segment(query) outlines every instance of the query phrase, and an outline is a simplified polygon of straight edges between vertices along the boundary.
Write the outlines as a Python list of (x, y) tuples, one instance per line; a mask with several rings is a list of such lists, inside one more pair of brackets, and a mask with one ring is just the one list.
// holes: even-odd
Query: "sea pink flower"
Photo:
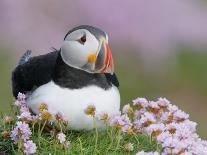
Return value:
[(29, 111), (26, 111), (22, 112), (20, 116), (17, 116), (18, 119), (24, 120), (24, 119), (28, 120), (32, 120), (32, 116), (30, 112)]
[(26, 104), (26, 96), (24, 94), (20, 93), (19, 93), (17, 97), (17, 99), (14, 104), (18, 107), (25, 106)]
[(25, 142), (24, 145), (24, 153), (27, 155), (35, 153), (37, 148), (36, 144), (32, 142), (34, 141), (31, 140), (29, 140)]
[(22, 93), (19, 92), (17, 98), (19, 101), (25, 101), (26, 99), (26, 95)]
[(160, 107), (168, 107), (170, 105), (170, 101), (165, 98), (158, 98), (158, 101), (157, 102)]
[[(151, 135), (155, 135), (158, 144), (160, 144), (163, 148), (162, 155), (186, 153), (186, 155), (199, 154), (206, 154), (207, 150), (207, 141), (201, 140), (196, 132), (197, 123), (193, 122), (189, 120), (189, 115), (182, 111), (177, 106), (170, 103), (171, 102), (164, 98), (159, 98), (157, 102), (152, 101), (148, 102), (145, 98), (138, 98), (132, 101), (135, 107), (133, 125), (132, 123), (133, 128), (140, 132), (145, 133)], [(137, 153), (137, 155), (146, 155), (153, 154), (153, 152), (146, 153), (143, 151)], [(125, 130), (129, 127), (123, 124), (126, 123), (123, 123), (122, 129)], [(124, 121), (120, 116), (120, 120)], [(159, 112), (155, 111), (158, 108)], [(125, 108), (129, 107), (129, 104)], [(124, 110), (125, 113), (128, 110)], [(156, 151), (154, 154), (158, 154)]]
[(163, 132), (163, 131), (165, 127), (165, 125), (161, 123), (159, 124), (152, 124), (145, 128), (144, 132), (149, 135), (153, 134), (153, 132), (160, 131), (158, 132)]
[(180, 121), (181, 119), (181, 121), (185, 120), (189, 118), (189, 114), (187, 114), (184, 112), (180, 110), (177, 110), (177, 111), (173, 113), (174, 119), (178, 121)]
[(16, 143), (18, 140), (22, 140), (24, 141), (29, 139), (31, 135), (32, 134), (28, 124), (24, 123), (26, 122), (18, 121), (16, 124), (16, 126), (11, 133), (11, 134), (12, 141), (13, 139)]
[(126, 151), (130, 151), (129, 152), (134, 150), (134, 144), (130, 143), (128, 143), (123, 146)]
[(70, 141), (66, 141), (65, 145), (66, 143), (66, 148), (69, 148), (71, 144), (71, 142)]
[(155, 122), (156, 120), (154, 114), (147, 112), (146, 112), (141, 116), (140, 121), (142, 124), (143, 124), (147, 122)]
[(144, 108), (145, 107), (147, 107), (149, 103), (148, 103), (147, 99), (143, 98), (137, 98), (133, 100), (133, 105), (139, 105)]
[(131, 104), (128, 104), (124, 106), (122, 110), (123, 113), (125, 114), (129, 114), (133, 113), (133, 110), (131, 106), (129, 105)]
[(150, 101), (148, 105), (148, 106), (152, 108), (159, 109), (160, 108), (157, 102), (151, 101)]
[(157, 152), (147, 152), (141, 151), (135, 154), (138, 155), (159, 155), (159, 153)]
[(96, 107), (93, 105), (88, 105), (84, 111), (86, 115), (89, 115), (94, 117), (96, 113)]
[(59, 141), (61, 144), (66, 141), (66, 135), (64, 133), (60, 132), (61, 133), (58, 133), (57, 137)]
[(112, 118), (110, 121), (110, 126), (122, 127), (125, 123), (120, 115), (116, 115), (113, 117)]
[(143, 130), (142, 126), (142, 122), (141, 124), (140, 120), (135, 120), (133, 123), (134, 129), (138, 132), (142, 131)]

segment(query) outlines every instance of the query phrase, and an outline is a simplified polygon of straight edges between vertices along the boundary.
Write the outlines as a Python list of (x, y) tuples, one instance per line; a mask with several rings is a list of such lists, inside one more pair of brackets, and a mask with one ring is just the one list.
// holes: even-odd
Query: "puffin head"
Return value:
[(67, 33), (64, 39), (63, 46), (62, 44), (61, 51), (61, 56), (64, 62), (68, 65), (75, 68), (83, 70), (90, 73), (109, 73), (113, 74), (114, 70), (114, 65), (112, 56), (108, 43), (108, 38), (107, 34), (98, 28), (90, 26), (84, 25), (82, 25), (74, 28)]

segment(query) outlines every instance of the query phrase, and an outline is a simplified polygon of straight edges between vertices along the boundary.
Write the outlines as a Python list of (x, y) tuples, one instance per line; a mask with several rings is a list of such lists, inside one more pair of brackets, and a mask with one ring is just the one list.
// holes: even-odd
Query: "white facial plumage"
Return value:
[[(69, 34), (65, 39), (61, 48), (61, 56), (64, 62), (68, 65), (75, 68), (82, 69), (82, 67), (88, 63), (88, 56), (91, 54), (97, 54), (97, 53), (99, 49), (99, 42), (95, 36), (87, 30), (85, 29), (78, 29), (80, 30), (76, 30)], [(85, 42), (81, 42), (81, 40), (80, 40), (84, 35), (85, 37)]]

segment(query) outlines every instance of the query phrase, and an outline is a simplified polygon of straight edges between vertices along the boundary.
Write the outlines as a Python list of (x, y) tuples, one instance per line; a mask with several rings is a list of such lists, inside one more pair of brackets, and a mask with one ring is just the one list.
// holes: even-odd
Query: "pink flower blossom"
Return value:
[(17, 118), (22, 120), (27, 119), (28, 120), (32, 120), (32, 116), (30, 112), (29, 111), (26, 111), (22, 112), (20, 116), (17, 116)]
[(158, 98), (158, 101), (157, 102), (159, 106), (164, 107), (168, 107), (170, 105), (170, 101), (165, 98)]
[(71, 144), (71, 142), (70, 141), (66, 141), (66, 148), (69, 148)]
[(150, 101), (148, 106), (153, 108), (158, 109), (160, 108), (157, 102), (151, 101)]
[(161, 123), (162, 124), (152, 124), (145, 128), (144, 132), (149, 135), (150, 135), (154, 132), (152, 131), (158, 131), (158, 130), (162, 132), (164, 130), (165, 126), (165, 125)]
[(189, 118), (189, 114), (187, 114), (184, 112), (180, 110), (177, 110), (177, 111), (173, 113), (175, 120), (185, 120)]
[(61, 133), (58, 133), (57, 137), (59, 141), (60, 144), (61, 142), (61, 144), (66, 141), (66, 135), (64, 133), (60, 132)]
[(16, 126), (11, 133), (11, 137), (13, 141), (17, 142), (18, 140), (22, 140), (24, 141), (29, 139), (31, 135), (32, 134), (28, 124), (24, 123), (26, 122), (18, 121), (16, 124)]
[(122, 110), (123, 113), (126, 114), (133, 112), (131, 106), (128, 104), (124, 106)]
[(30, 141), (26, 141), (24, 144), (24, 152), (26, 155), (33, 154), (36, 152), (37, 147), (35, 143), (34, 144), (32, 140), (28, 140)]
[(123, 126), (125, 123), (120, 115), (118, 115), (120, 114), (116, 115), (113, 117), (112, 118), (110, 121), (110, 126)]
[(159, 153), (157, 152), (147, 152), (141, 151), (135, 154), (138, 155), (159, 155)]
[(14, 104), (18, 107), (25, 106), (26, 104), (26, 96), (24, 94), (20, 93), (19, 93), (17, 97), (17, 99)]
[(147, 122), (155, 122), (156, 120), (154, 114), (153, 114), (149, 112), (145, 112), (142, 116), (141, 115), (140, 122), (143, 124)]
[(148, 106), (148, 102), (147, 99), (143, 98), (137, 98), (133, 100), (133, 105), (141, 105), (141, 107), (147, 107)]
[(141, 124), (140, 120), (135, 120), (133, 123), (134, 129), (138, 132), (142, 131), (142, 122)]

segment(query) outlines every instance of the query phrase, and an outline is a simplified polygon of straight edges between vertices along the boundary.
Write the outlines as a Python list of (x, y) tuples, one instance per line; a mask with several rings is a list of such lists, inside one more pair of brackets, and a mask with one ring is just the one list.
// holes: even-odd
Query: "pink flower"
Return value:
[(25, 120), (23, 119), (32, 120), (32, 116), (30, 112), (28, 111), (24, 111), (26, 112), (22, 112), (20, 116), (16, 116), (19, 118), (17, 119)]
[(148, 103), (147, 99), (143, 98), (138, 98), (134, 100), (133, 101), (133, 105), (140, 105), (142, 107), (147, 107), (149, 103)]
[(66, 148), (69, 148), (71, 144), (71, 142), (70, 141), (66, 141)]
[(133, 124), (134, 126), (134, 130), (135, 128), (137, 132), (143, 131), (142, 130), (142, 122), (141, 124), (140, 120), (135, 120)]
[(152, 108), (159, 109), (160, 108), (157, 102), (151, 101), (150, 101), (148, 106)]
[(36, 152), (37, 147), (35, 143), (34, 144), (32, 140), (28, 140), (30, 141), (26, 141), (24, 144), (24, 152), (26, 155), (33, 154)]
[(138, 155), (159, 155), (159, 153), (157, 152), (147, 152), (141, 151), (135, 154)]
[[(136, 109), (135, 109), (134, 113), (134, 121), (132, 127), (139, 132), (145, 133), (149, 135), (153, 135), (157, 139), (157, 143), (163, 147), (162, 155), (173, 154), (178, 154), (183, 153), (191, 155), (192, 154), (206, 154), (207, 150), (207, 141), (201, 140), (196, 132), (197, 123), (193, 122), (189, 120), (189, 115), (182, 111), (177, 106), (170, 103), (171, 102), (164, 98), (159, 98), (157, 102), (152, 101), (148, 102), (145, 98), (138, 98), (132, 101)], [(116, 121), (119, 121), (120, 125), (122, 122), (122, 127), (123, 133), (130, 128), (130, 125), (127, 125), (123, 119), (121, 115)], [(137, 153), (137, 155), (147, 155), (160, 154), (157, 152), (147, 152), (142, 151)], [(123, 109), (123, 113), (127, 114), (127, 111), (130, 105), (126, 105)], [(157, 108), (160, 112), (156, 113), (152, 110), (156, 110)]]
[(164, 124), (160, 124), (162, 123), (158, 124), (152, 124), (146, 128), (145, 128), (144, 132), (148, 134), (149, 135), (151, 135), (153, 132), (158, 131), (162, 132), (163, 131), (165, 127)]
[(160, 107), (168, 107), (170, 105), (170, 101), (165, 98), (158, 98), (158, 101), (157, 102)]
[(31, 135), (32, 134), (28, 124), (24, 123), (26, 122), (18, 121), (16, 124), (16, 126), (11, 133), (11, 134), (12, 141), (13, 139), (16, 143), (18, 140), (22, 140), (24, 141), (29, 139)]
[(18, 107), (25, 106), (26, 104), (26, 96), (24, 94), (20, 93), (19, 93), (17, 97), (17, 99), (14, 104)]
[(189, 118), (189, 114), (187, 114), (184, 112), (180, 110), (178, 110), (172, 115), (174, 115), (174, 119), (178, 121), (181, 120), (185, 120)]
[(147, 122), (155, 122), (156, 121), (155, 117), (152, 113), (146, 112), (141, 116), (140, 122), (143, 124)]
[(119, 115), (115, 115), (110, 121), (110, 126), (122, 127), (125, 123), (122, 119), (122, 117), (118, 114)]
[(19, 92), (17, 98), (19, 101), (25, 101), (26, 99), (26, 95), (22, 93)]
[(132, 107), (128, 104), (124, 106), (122, 110), (123, 113), (125, 114), (129, 114), (133, 112), (133, 111)]
[(62, 133), (58, 133), (57, 137), (59, 141), (61, 144), (66, 141), (66, 135), (65, 134), (61, 132)]

